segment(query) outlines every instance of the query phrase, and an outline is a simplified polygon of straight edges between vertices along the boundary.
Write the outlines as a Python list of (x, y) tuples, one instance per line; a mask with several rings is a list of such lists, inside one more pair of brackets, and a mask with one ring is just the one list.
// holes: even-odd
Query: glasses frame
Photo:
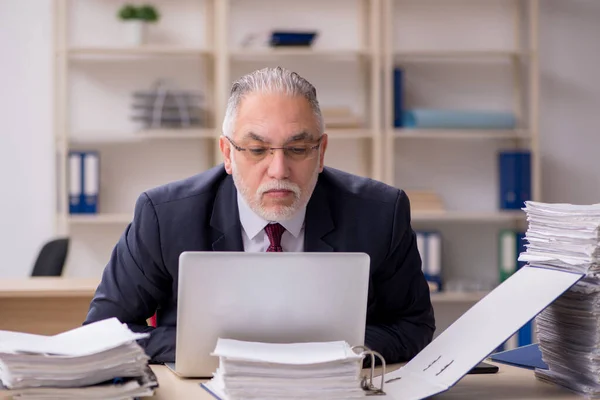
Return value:
[[(244, 152), (250, 149), (242, 147), (237, 144), (228, 136), (224, 135), (224, 136), (231, 144), (237, 151)], [(294, 147), (294, 146), (273, 147), (265, 146), (268, 152), (269, 151), (272, 156), (275, 150), (281, 150), (285, 153), (286, 149)], [(316, 141), (311, 142), (316, 144), (310, 147), (309, 146), (309, 150), (315, 150), (319, 148), (324, 135), (321, 135)], [(309, 159), (307, 158), (303, 160)]]

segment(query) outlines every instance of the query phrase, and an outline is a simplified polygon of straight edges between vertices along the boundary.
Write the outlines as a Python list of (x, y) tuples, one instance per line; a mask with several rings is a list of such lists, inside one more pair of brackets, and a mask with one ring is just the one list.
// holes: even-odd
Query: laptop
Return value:
[(179, 276), (176, 345), (176, 362), (166, 365), (179, 376), (202, 378), (211, 377), (218, 365), (219, 358), (211, 355), (219, 337), (249, 341), (280, 343), (333, 341), (346, 341), (352, 346), (364, 345), (370, 262), (369, 256), (364, 253), (284, 253), (208, 252), (183, 252), (179, 259)]

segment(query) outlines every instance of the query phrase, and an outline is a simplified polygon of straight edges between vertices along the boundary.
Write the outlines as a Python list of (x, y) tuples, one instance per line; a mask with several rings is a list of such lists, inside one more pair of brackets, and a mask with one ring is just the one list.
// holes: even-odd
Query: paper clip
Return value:
[[(368, 348), (364, 346), (355, 346), (351, 349), (356, 352), (358, 350), (361, 352), (357, 354), (362, 357), (363, 361), (365, 356), (369, 355), (371, 359), (370, 371), (369, 376), (363, 376), (361, 382), (361, 388), (365, 391), (367, 396), (381, 395), (385, 395), (384, 388), (384, 379), (386, 372), (386, 365), (384, 357), (379, 353)], [(374, 385), (375, 364), (375, 357), (379, 358), (381, 362), (381, 380), (379, 388)]]

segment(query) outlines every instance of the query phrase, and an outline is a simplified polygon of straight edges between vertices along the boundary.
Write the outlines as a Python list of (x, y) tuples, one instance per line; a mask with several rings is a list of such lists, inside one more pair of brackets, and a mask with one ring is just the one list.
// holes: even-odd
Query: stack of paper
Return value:
[(365, 397), (365, 392), (361, 387), (361, 377), (362, 357), (354, 352), (346, 342), (275, 344), (237, 341), (228, 339), (219, 339), (213, 354), (219, 357), (219, 366), (212, 380), (201, 385), (220, 400), (267, 399), (347, 399)]
[(21, 399), (75, 398), (98, 399), (123, 399), (146, 395), (152, 395), (157, 382), (148, 365), (148, 357), (135, 340), (147, 337), (147, 334), (137, 334), (132, 332), (114, 317), (53, 336), (44, 336), (5, 331), (0, 331), (0, 381), (11, 396)]
[(548, 366), (548, 370), (536, 370), (536, 376), (545, 381), (553, 382), (590, 396), (600, 396), (600, 223), (600, 205), (581, 206), (566, 204), (545, 204), (534, 202), (527, 202), (525, 209), (528, 216), (529, 226), (526, 238), (529, 243), (527, 250), (519, 259), (535, 266), (585, 274), (583, 278), (538, 315), (536, 319), (541, 352), (544, 361)]

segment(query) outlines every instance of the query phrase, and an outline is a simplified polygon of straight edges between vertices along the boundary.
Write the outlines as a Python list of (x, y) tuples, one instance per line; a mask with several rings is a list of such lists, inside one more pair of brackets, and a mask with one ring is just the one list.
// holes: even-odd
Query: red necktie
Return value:
[(269, 252), (283, 252), (281, 245), (281, 241), (282, 235), (286, 229), (278, 223), (273, 224), (269, 224), (264, 228), (270, 242), (270, 245), (266, 251)]

